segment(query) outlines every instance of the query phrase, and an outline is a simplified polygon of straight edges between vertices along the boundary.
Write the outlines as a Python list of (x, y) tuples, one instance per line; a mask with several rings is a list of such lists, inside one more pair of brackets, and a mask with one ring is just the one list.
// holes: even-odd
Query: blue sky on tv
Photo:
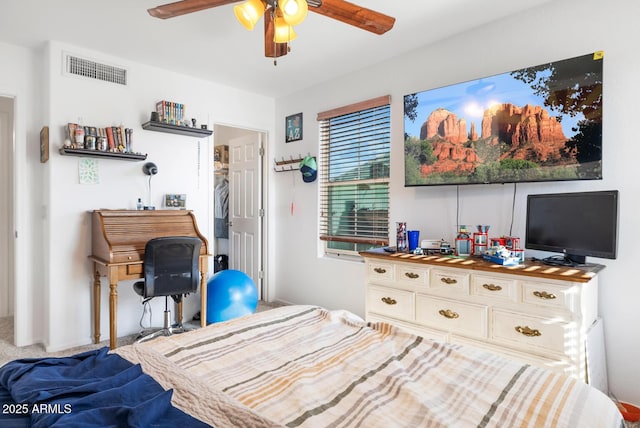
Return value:
[(431, 112), (439, 108), (444, 108), (457, 115), (458, 120), (465, 118), (467, 123), (467, 133), (471, 128), (471, 123), (474, 122), (477, 134), (481, 134), (482, 115), (485, 109), (496, 103), (510, 103), (520, 107), (528, 104), (537, 105), (547, 110), (550, 116), (562, 116), (561, 124), (566, 137), (570, 138), (576, 133), (571, 130), (584, 117), (581, 113), (574, 117), (563, 115), (544, 106), (543, 98), (534, 94), (530, 86), (514, 78), (508, 72), (497, 75), (416, 93), (418, 97), (417, 117), (414, 122), (404, 117), (404, 131), (411, 136), (420, 137), (420, 128)]

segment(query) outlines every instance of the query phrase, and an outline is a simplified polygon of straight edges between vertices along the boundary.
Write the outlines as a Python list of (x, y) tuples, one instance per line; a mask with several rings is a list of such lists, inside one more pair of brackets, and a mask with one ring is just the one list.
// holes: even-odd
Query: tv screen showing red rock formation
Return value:
[(588, 55), (526, 68), (458, 84), (411, 94), (404, 96), (405, 166), (405, 186), (577, 180), (602, 179), (602, 82), (603, 52), (596, 52)]

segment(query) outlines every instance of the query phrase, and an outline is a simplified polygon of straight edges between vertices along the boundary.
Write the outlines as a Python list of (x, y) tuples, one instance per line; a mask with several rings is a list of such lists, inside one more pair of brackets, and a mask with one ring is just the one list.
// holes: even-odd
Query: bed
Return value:
[(44, 410), (20, 419), (15, 413), (2, 416), (29, 421), (34, 426), (52, 426), (55, 422), (68, 426), (106, 425), (152, 426), (289, 427), (624, 427), (621, 415), (612, 401), (601, 392), (577, 380), (542, 369), (501, 358), (494, 354), (466, 346), (430, 341), (383, 323), (368, 324), (347, 311), (332, 311), (312, 306), (287, 306), (220, 323), (187, 333), (118, 348), (113, 353), (103, 349), (63, 359), (25, 360), (11, 362), (0, 369), (0, 398), (7, 401), (30, 408), (46, 403)]

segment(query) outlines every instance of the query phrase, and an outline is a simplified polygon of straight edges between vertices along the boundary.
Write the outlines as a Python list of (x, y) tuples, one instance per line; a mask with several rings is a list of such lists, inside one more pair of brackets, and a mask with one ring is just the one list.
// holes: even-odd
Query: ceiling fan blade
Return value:
[(154, 17), (164, 19), (171, 18), (198, 11), (234, 3), (241, 1), (242, 0), (183, 0), (158, 6), (147, 10), (149, 14)]
[(383, 14), (343, 0), (322, 0), (320, 7), (314, 7), (313, 2), (309, 2), (309, 11), (317, 13), (377, 34), (383, 34), (392, 28), (395, 22), (395, 18)]
[(275, 27), (271, 13), (271, 9), (267, 9), (263, 17), (264, 23), (264, 39), (265, 57), (271, 58), (275, 58), (287, 55), (288, 51), (288, 43), (275, 43), (274, 41)]

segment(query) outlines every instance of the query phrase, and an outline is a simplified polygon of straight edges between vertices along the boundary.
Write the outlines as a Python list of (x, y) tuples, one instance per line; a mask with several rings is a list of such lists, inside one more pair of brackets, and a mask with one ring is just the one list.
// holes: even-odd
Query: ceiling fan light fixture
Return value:
[(247, 0), (247, 1), (239, 5), (234, 6), (234, 12), (237, 19), (247, 30), (252, 31), (255, 25), (264, 14), (266, 7), (262, 0)]
[(297, 35), (294, 30), (292, 26), (287, 23), (283, 17), (278, 14), (274, 17), (274, 43), (287, 43), (292, 41), (296, 39)]
[(280, 9), (283, 18), (288, 25), (293, 26), (297, 25), (303, 22), (306, 17), (308, 10), (307, 0), (280, 0), (278, 4), (278, 8)]

